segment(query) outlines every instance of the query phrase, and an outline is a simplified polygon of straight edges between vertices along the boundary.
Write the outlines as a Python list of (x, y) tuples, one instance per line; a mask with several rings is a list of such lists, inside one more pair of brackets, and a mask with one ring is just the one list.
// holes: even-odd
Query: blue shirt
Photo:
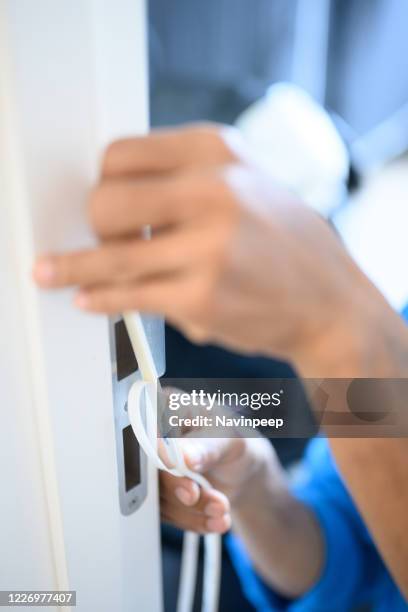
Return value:
[(298, 600), (289, 600), (279, 596), (256, 574), (241, 542), (233, 536), (229, 536), (228, 543), (232, 559), (247, 596), (259, 612), (269, 612), (283, 610), (293, 612), (347, 612), (362, 604), (369, 603), (375, 612), (408, 612), (408, 606), (386, 569), (364, 524), (353, 502), (344, 485), (333, 461), (327, 441), (322, 438), (316, 438), (310, 443), (305, 455), (305, 465), (307, 469), (307, 480), (293, 489), (294, 495), (313, 510), (322, 530), (326, 545), (326, 561), (320, 578), (314, 587)]

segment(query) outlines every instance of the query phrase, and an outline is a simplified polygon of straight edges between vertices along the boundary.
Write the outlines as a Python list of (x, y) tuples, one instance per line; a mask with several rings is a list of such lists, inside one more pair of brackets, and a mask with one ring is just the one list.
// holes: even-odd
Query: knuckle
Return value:
[(149, 296), (146, 296), (141, 288), (136, 284), (131, 284), (128, 289), (126, 297), (126, 303), (122, 305), (122, 309), (136, 309), (142, 311), (150, 310), (151, 306)]
[(201, 204), (202, 197), (200, 197), (201, 191), (201, 186), (196, 175), (185, 175), (183, 174), (175, 177), (170, 181), (161, 185), (157, 185), (157, 193), (162, 200), (167, 202), (167, 205), (184, 217), (193, 217), (197, 212), (198, 205)]
[(230, 227), (235, 225), (239, 219), (239, 211), (240, 209), (238, 201), (228, 184), (227, 179), (221, 173), (214, 173), (212, 184), (212, 199), (217, 210), (220, 210), (220, 217), (223, 222), (223, 226), (230, 228)]
[(185, 299), (184, 307), (193, 332), (198, 337), (203, 333), (202, 328), (205, 316), (205, 310), (203, 306), (202, 290), (200, 286), (200, 291), (198, 294), (198, 290), (192, 291), (190, 295), (186, 295)]
[(94, 291), (89, 297), (90, 309), (96, 312), (115, 313), (119, 312), (121, 310), (120, 305), (117, 300), (113, 292)]
[(190, 139), (192, 149), (200, 154), (200, 158), (212, 165), (215, 163), (230, 161), (233, 157), (231, 152), (226, 143), (223, 133), (225, 128), (221, 125), (209, 122), (200, 122), (189, 125), (185, 129)]
[(207, 143), (212, 145), (217, 144), (221, 137), (222, 130), (219, 124), (208, 121), (199, 121), (189, 125), (187, 128), (186, 128), (193, 138), (199, 140), (203, 143), (207, 142)]
[(195, 344), (201, 346), (205, 344), (208, 340), (207, 335), (204, 330), (198, 326), (192, 325), (188, 325), (185, 329), (186, 336)]
[(199, 524), (197, 530), (200, 534), (205, 535), (209, 531), (207, 527), (207, 517), (204, 515), (199, 517)]
[(204, 512), (204, 509), (206, 504), (206, 500), (201, 496), (200, 497), (194, 505), (194, 510), (197, 512)]
[(98, 312), (104, 309), (110, 309), (110, 300), (101, 296), (97, 294), (91, 294), (88, 298), (89, 307), (93, 310)]
[(119, 281), (132, 278), (135, 274), (134, 265), (137, 260), (135, 256), (136, 248), (134, 244), (126, 244), (113, 249), (111, 256), (111, 274)]
[(213, 325), (214, 299), (212, 291), (207, 289), (204, 283), (199, 291), (193, 292), (191, 296), (186, 298), (184, 308), (185, 319), (189, 323), (185, 325), (186, 335), (197, 344), (202, 345), (209, 342)]
[(218, 298), (218, 288), (220, 280), (220, 272), (218, 268), (218, 265), (213, 262), (209, 262), (207, 273), (202, 277), (201, 288), (196, 299), (196, 309), (195, 311), (200, 318), (201, 324), (204, 328), (209, 329), (215, 314)]
[(67, 259), (64, 256), (60, 257), (54, 257), (54, 264), (56, 271), (56, 277), (58, 278), (58, 282), (63, 285), (67, 285), (72, 283), (74, 275), (73, 274), (73, 267)]

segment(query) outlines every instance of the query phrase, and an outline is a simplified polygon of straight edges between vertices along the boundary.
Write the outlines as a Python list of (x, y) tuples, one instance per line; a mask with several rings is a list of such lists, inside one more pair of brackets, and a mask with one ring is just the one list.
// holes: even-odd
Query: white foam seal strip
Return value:
[[(131, 425), (140, 445), (153, 464), (158, 468), (179, 477), (188, 477), (202, 488), (211, 488), (209, 482), (201, 475), (189, 469), (185, 463), (182, 452), (176, 438), (163, 438), (167, 455), (173, 467), (168, 466), (159, 455), (156, 436), (157, 418), (157, 398), (160, 391), (160, 383), (152, 354), (140, 314), (136, 313), (124, 313), (124, 319), (133, 350), (143, 379), (135, 382), (130, 389), (128, 399), (128, 412)], [(204, 538), (204, 572), (203, 581), (202, 612), (216, 612), (218, 608), (221, 571), (221, 537), (217, 534), (206, 534)], [(200, 535), (187, 531), (184, 536), (178, 596), (177, 612), (192, 612), (196, 587), (199, 540)], [(145, 406), (145, 414), (142, 413)]]

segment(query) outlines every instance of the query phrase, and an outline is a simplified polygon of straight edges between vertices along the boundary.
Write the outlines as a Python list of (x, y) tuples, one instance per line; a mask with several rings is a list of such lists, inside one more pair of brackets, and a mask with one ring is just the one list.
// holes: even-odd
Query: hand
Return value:
[(186, 438), (178, 439), (184, 448), (185, 460), (189, 467), (203, 473), (215, 488), (210, 490), (202, 490), (188, 478), (176, 478), (165, 472), (160, 473), (161, 512), (163, 520), (183, 529), (206, 534), (210, 532), (223, 533), (233, 524), (235, 533), (241, 538), (254, 565), (258, 571), (271, 586), (290, 598), (297, 597), (309, 589), (320, 573), (324, 552), (323, 538), (313, 513), (291, 495), (282, 469), (270, 443), (262, 438), (230, 439)]
[[(111, 145), (105, 155), (100, 182), (90, 198), (89, 211), (91, 223), (100, 240), (99, 247), (92, 250), (39, 258), (33, 276), (41, 287), (52, 288), (74, 285), (81, 288), (75, 299), (77, 306), (89, 311), (110, 313), (135, 309), (163, 314), (196, 342), (214, 341), (245, 351), (279, 355), (301, 365), (311, 363), (311, 351), (319, 351), (326, 338), (342, 327), (357, 328), (367, 315), (364, 300), (359, 299), (369, 283), (347, 255), (332, 231), (318, 215), (278, 188), (244, 156), (221, 128), (200, 126), (154, 133), (150, 136), (120, 141)], [(153, 227), (153, 240), (144, 241), (140, 232), (147, 223)]]
[(248, 490), (250, 481), (255, 478), (265, 462), (274, 463), (280, 473), (280, 468), (271, 445), (265, 439), (244, 439), (196, 438), (186, 437), (178, 440), (182, 447), (186, 463), (192, 469), (205, 475), (214, 488), (209, 490), (204, 490), (188, 478), (178, 478), (166, 472), (160, 472), (161, 519), (183, 529), (203, 533), (210, 532), (223, 533), (231, 527), (231, 511), (239, 507)]

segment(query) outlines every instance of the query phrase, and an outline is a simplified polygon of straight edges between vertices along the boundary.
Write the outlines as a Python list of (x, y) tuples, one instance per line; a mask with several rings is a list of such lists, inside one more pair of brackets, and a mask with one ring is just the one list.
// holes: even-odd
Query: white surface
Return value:
[(352, 255), (364, 271), (384, 294), (393, 306), (400, 311), (408, 302), (408, 272), (407, 268), (408, 256), (408, 159), (404, 157), (371, 177), (361, 191), (336, 219), (336, 225)]
[(344, 196), (344, 187), (348, 172), (348, 155), (343, 142), (329, 116), (305, 91), (289, 83), (277, 83), (270, 88), (264, 97), (257, 101), (241, 114), (236, 123), (258, 164), (266, 169), (269, 175), (281, 184), (297, 193), (304, 201), (323, 213), (338, 205)]
[[(68, 588), (77, 590), (78, 612), (127, 611), (160, 612), (161, 606), (157, 486), (155, 469), (149, 468), (148, 498), (140, 510), (127, 518), (119, 513), (107, 319), (83, 315), (72, 308), (70, 291), (53, 294), (35, 292), (28, 278), (34, 252), (90, 245), (91, 239), (84, 222), (85, 197), (96, 176), (101, 147), (111, 138), (142, 131), (147, 127), (146, 73), (144, 45), (144, 8), (142, 0), (84, 0), (64, 3), (53, 0), (3, 0), (0, 4), (1, 45), (6, 46), (0, 55), (0, 104), (14, 114), (14, 128), (5, 116), (0, 139), (2, 145), (0, 197), (2, 212), (2, 281), (7, 283), (2, 295), (2, 368), (0, 374), (3, 393), (1, 439), (8, 469), (2, 461), (2, 503), (0, 508), (2, 557), (0, 564), (0, 588)], [(6, 127), (15, 143), (19, 160), (11, 156), (11, 143), (4, 138)], [(17, 321), (21, 315), (24, 328), (18, 330)]]

